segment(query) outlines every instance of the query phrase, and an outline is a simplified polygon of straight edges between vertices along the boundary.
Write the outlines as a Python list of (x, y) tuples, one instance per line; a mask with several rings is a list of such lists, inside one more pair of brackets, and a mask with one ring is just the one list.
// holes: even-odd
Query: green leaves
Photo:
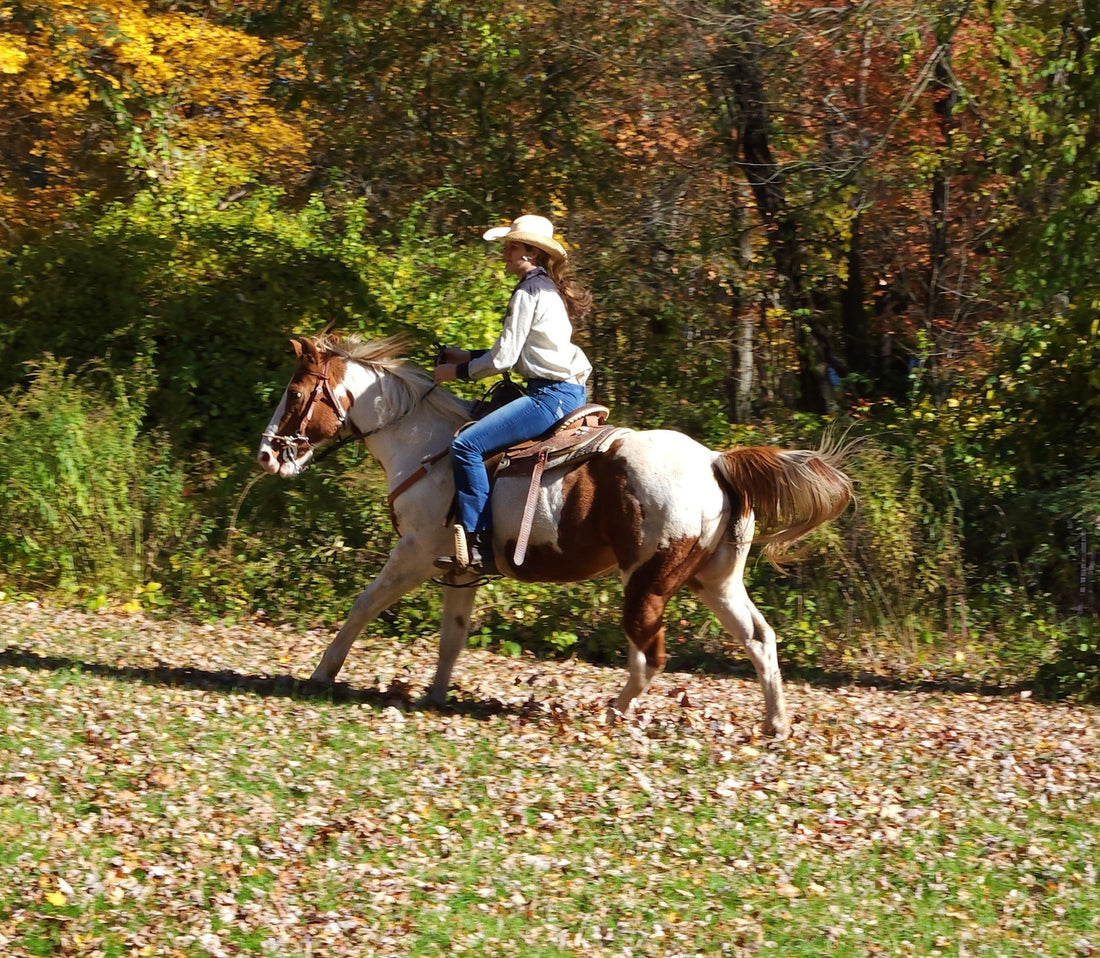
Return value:
[(179, 493), (183, 482), (178, 468), (168, 467), (150, 440), (139, 433), (144, 407), (142, 386), (117, 379), (109, 386), (94, 383), (103, 371), (85, 371), (84, 378), (65, 373), (58, 362), (49, 357), (36, 367), (27, 391), (0, 398), (0, 443), (20, 453), (0, 458), (0, 507), (7, 519), (0, 530), (0, 556), (4, 565), (3, 579), (19, 588), (76, 589), (91, 583), (124, 591), (142, 583), (147, 557), (144, 549), (180, 519)]

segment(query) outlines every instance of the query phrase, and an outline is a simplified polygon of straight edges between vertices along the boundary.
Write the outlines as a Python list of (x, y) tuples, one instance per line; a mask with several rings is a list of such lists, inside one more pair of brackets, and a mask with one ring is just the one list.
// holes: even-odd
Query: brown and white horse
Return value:
[[(528, 488), (527, 478), (498, 480), (492, 500), (495, 553), (503, 575), (522, 581), (577, 582), (617, 569), (624, 584), (623, 627), (628, 639), (628, 679), (608, 715), (626, 712), (666, 663), (664, 612), (670, 597), (684, 586), (694, 591), (744, 647), (755, 668), (765, 697), (764, 733), (785, 737), (790, 729), (773, 631), (747, 595), (742, 578), (757, 519), (766, 533), (755, 538), (771, 556), (842, 512), (852, 498), (851, 481), (837, 468), (844, 454), (835, 450), (797, 451), (755, 446), (716, 453), (677, 431), (622, 431), (603, 453), (563, 471), (549, 471), (542, 477), (527, 554), (519, 568), (511, 560)], [(453, 536), (447, 523), (454, 490), (448, 455), (425, 467), (424, 462), (447, 449), (456, 429), (469, 418), (471, 403), (433, 385), (427, 372), (398, 356), (405, 346), (398, 337), (368, 342), (353, 338), (323, 337), (292, 342), (299, 362), (263, 437), (257, 458), (267, 472), (288, 478), (300, 472), (321, 442), (349, 435), (361, 438), (386, 473), (397, 541), (377, 578), (356, 598), (350, 614), (313, 673), (312, 681), (333, 682), (363, 627), (398, 599), (436, 574), (433, 559), (452, 552)], [(446, 588), (437, 669), (424, 699), (441, 705), (446, 699), (453, 667), (467, 639), (477, 588)]]

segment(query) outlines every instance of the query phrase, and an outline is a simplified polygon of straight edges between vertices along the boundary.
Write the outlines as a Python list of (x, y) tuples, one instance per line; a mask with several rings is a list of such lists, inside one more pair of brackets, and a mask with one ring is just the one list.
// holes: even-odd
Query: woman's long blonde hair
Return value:
[(545, 251), (525, 244), (526, 248), (536, 254), (536, 264), (545, 268), (548, 274), (555, 284), (565, 303), (570, 322), (576, 325), (586, 316), (592, 305), (592, 293), (581, 285), (573, 268), (565, 258), (555, 258)]

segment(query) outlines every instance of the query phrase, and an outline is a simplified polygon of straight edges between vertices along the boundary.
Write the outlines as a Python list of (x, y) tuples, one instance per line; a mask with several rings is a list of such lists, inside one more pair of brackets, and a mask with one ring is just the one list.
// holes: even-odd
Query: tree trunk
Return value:
[(842, 326), (845, 344), (846, 372), (859, 374), (868, 379), (877, 379), (874, 361), (870, 323), (866, 307), (863, 280), (862, 231), (861, 216), (857, 215), (853, 221), (847, 260), (847, 277), (840, 301)]
[(804, 280), (805, 263), (797, 222), (787, 207), (783, 174), (770, 149), (769, 126), (760, 54), (754, 31), (754, 19), (748, 15), (743, 0), (727, 0), (722, 8), (728, 20), (714, 57), (721, 90), (712, 89), (722, 114), (720, 122), (732, 163), (744, 173), (764, 226), (779, 283), (780, 304), (791, 318), (798, 357), (800, 393), (796, 404), (806, 411), (824, 414), (835, 407), (826, 372), (830, 352), (827, 332), (815, 318)]
[(729, 415), (732, 422), (741, 423), (749, 423), (751, 414), (751, 402), (754, 379), (755, 353), (755, 322), (750, 310), (745, 309), (739, 292), (734, 298), (731, 310), (731, 317), (735, 331), (735, 336), (732, 346), (731, 367), (733, 371), (729, 401)]
[[(941, 313), (946, 297), (944, 280), (948, 243), (949, 194), (952, 169), (950, 160), (946, 159), (937, 166), (933, 176), (931, 195), (931, 221), (929, 242), (930, 258), (930, 272), (926, 305), (926, 314), (930, 323)], [(942, 40), (943, 53), (936, 60), (933, 83), (934, 109), (937, 116), (944, 150), (950, 149), (954, 124), (954, 111), (959, 98), (952, 77), (950, 53), (950, 35)]]
[(951, 181), (954, 171), (950, 156), (954, 128), (956, 124), (955, 113), (959, 97), (952, 67), (951, 48), (955, 34), (971, 3), (963, 2), (941, 21), (936, 31), (937, 48), (933, 76), (930, 86), (944, 155), (933, 174), (930, 199), (929, 272), (925, 312), (925, 326), (934, 348), (929, 364), (933, 384), (942, 384), (954, 346), (945, 335), (944, 328), (950, 285), (947, 281)]

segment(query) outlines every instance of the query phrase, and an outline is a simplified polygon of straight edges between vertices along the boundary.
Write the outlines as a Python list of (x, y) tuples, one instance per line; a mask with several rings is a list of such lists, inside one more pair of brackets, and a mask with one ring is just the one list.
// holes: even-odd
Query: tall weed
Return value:
[(0, 398), (0, 439), (8, 453), (0, 459), (0, 512), (6, 518), (0, 530), (0, 577), (14, 589), (72, 589), (92, 585), (112, 591), (141, 585), (153, 555), (170, 536), (180, 514), (181, 475), (141, 432), (143, 387), (136, 376), (128, 385), (118, 380), (96, 384), (102, 372), (91, 367), (80, 374), (68, 373), (49, 355), (34, 365), (28, 386)]

